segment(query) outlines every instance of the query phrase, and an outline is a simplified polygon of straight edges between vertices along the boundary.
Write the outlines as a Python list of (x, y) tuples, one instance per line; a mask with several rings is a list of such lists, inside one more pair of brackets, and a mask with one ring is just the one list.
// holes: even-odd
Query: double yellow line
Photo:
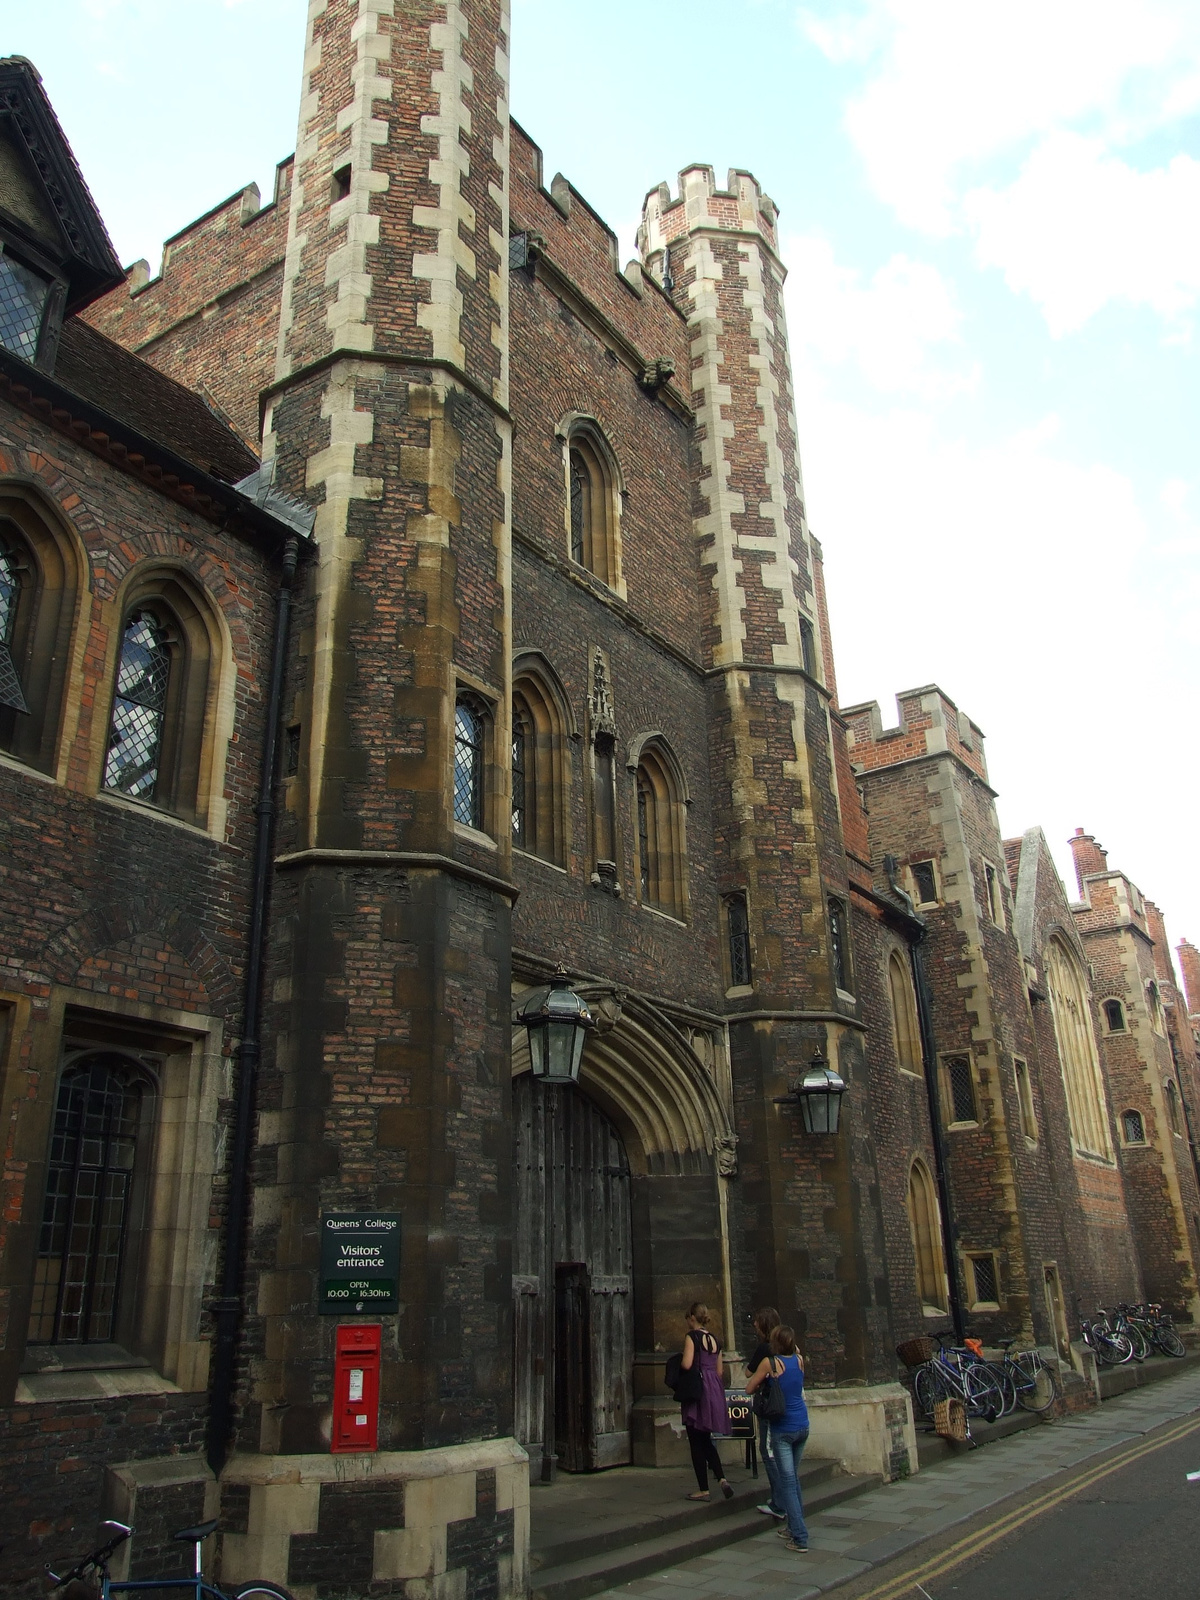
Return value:
[(1194, 1417), (1147, 1441), (1128, 1447), (1122, 1453), (1083, 1473), (1066, 1484), (1051, 1490), (1002, 1517), (986, 1529), (963, 1538), (920, 1565), (859, 1596), (856, 1600), (895, 1600), (927, 1582), (938, 1578), (1042, 1514), (1124, 1467), (1200, 1429), (1200, 1418)]

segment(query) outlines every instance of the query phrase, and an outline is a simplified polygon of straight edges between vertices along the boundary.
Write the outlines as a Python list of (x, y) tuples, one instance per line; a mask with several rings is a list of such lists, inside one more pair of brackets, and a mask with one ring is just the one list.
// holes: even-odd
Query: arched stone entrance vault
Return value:
[[(709, 1303), (728, 1347), (737, 1344), (727, 1316), (731, 1303), (726, 1184), (736, 1168), (724, 1040), (720, 1030), (697, 1029), (690, 1037), (645, 1001), (581, 982), (576, 987), (600, 1022), (584, 1050), (579, 1085), (570, 1089), (533, 1083), (524, 1030), (514, 1030), (514, 1390), (516, 1435), (530, 1450), (535, 1472), (540, 1461), (544, 1384), (555, 1382), (557, 1455), (567, 1470), (588, 1470), (630, 1462), (657, 1464), (678, 1459), (680, 1445), (665, 1421), (679, 1414), (660, 1386), (663, 1362), (682, 1340), (684, 1309), (695, 1298)], [(554, 1372), (545, 1372), (546, 1315), (554, 1305)]]

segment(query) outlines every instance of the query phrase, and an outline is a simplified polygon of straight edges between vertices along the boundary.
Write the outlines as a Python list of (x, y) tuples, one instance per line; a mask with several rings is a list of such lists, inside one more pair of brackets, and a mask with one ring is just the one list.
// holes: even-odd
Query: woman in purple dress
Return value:
[(691, 1501), (709, 1500), (708, 1473), (711, 1468), (725, 1497), (731, 1498), (734, 1492), (726, 1477), (712, 1437), (713, 1433), (729, 1435), (730, 1424), (723, 1380), (723, 1367), (720, 1345), (708, 1328), (710, 1314), (706, 1305), (698, 1302), (691, 1305), (686, 1318), (688, 1329), (681, 1360), (682, 1369), (689, 1370), (698, 1362), (702, 1385), (700, 1398), (682, 1403), (682, 1417), (687, 1433), (698, 1490), (686, 1497)]

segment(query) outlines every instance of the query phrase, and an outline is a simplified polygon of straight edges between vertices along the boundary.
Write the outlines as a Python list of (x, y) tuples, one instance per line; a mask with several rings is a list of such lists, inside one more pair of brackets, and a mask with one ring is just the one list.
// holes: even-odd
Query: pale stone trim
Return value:
[[(432, 85), (440, 103), (438, 111), (421, 117), (422, 132), (438, 137), (438, 155), (429, 161), (429, 179), (440, 195), (436, 207), (414, 206), (411, 220), (419, 227), (436, 231), (438, 241), (433, 251), (413, 253), (412, 276), (430, 283), (430, 301), (418, 308), (417, 322), (431, 334), (434, 355), (465, 369), (468, 363), (460, 331), (464, 300), (456, 282), (459, 268), (472, 278), (477, 277), (477, 258), (462, 236), (463, 229), (473, 235), (477, 224), (475, 211), (462, 194), (462, 179), (469, 171), (468, 141), (471, 133), (471, 115), (464, 98), (474, 91), (473, 73), (461, 50), (468, 32), (467, 18), (459, 0), (446, 0), (444, 19), (430, 24), (431, 49), (442, 54), (442, 68), (432, 73)], [(507, 242), (501, 260), (506, 261)]]

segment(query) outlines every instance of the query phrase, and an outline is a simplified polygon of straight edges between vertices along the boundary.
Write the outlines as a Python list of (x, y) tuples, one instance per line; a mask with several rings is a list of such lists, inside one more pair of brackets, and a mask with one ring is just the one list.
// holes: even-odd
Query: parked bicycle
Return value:
[(1059, 1397), (1060, 1385), (1055, 1371), (1043, 1358), (1035, 1347), (1014, 1352), (1010, 1349), (1015, 1341), (1012, 1337), (996, 1341), (1003, 1353), (1000, 1367), (1012, 1388), (1014, 1404), (1032, 1413), (1041, 1414), (1050, 1409)]
[(916, 1368), (913, 1375), (913, 1390), (916, 1403), (925, 1416), (933, 1419), (935, 1406), (939, 1401), (955, 1398), (962, 1401), (969, 1417), (993, 1421), (1003, 1414), (1005, 1405), (1002, 1382), (987, 1362), (979, 1360), (968, 1350), (945, 1344), (943, 1336), (938, 1336), (938, 1346), (924, 1363)]
[(1084, 1341), (1093, 1352), (1101, 1365), (1117, 1365), (1130, 1361), (1133, 1356), (1133, 1344), (1127, 1333), (1122, 1332), (1110, 1326), (1106, 1315), (1101, 1307), (1098, 1319), (1090, 1320), (1080, 1315), (1081, 1334)]
[(162, 1579), (111, 1579), (109, 1569), (114, 1554), (133, 1533), (133, 1528), (110, 1519), (101, 1526), (114, 1530), (108, 1541), (83, 1559), (67, 1572), (59, 1574), (46, 1567), (55, 1594), (61, 1592), (61, 1600), (109, 1600), (110, 1596), (140, 1592), (171, 1590), (180, 1591), (193, 1590), (193, 1600), (293, 1600), (287, 1590), (271, 1582), (260, 1580), (246, 1582), (233, 1589), (226, 1589), (205, 1578), (202, 1569), (202, 1544), (217, 1528), (219, 1519), (177, 1531), (172, 1537), (177, 1541), (195, 1545), (193, 1575)]
[(1175, 1358), (1182, 1358), (1188, 1353), (1185, 1344), (1174, 1329), (1171, 1316), (1157, 1302), (1121, 1308), (1127, 1312), (1131, 1323), (1135, 1322), (1150, 1345), (1164, 1355)]

